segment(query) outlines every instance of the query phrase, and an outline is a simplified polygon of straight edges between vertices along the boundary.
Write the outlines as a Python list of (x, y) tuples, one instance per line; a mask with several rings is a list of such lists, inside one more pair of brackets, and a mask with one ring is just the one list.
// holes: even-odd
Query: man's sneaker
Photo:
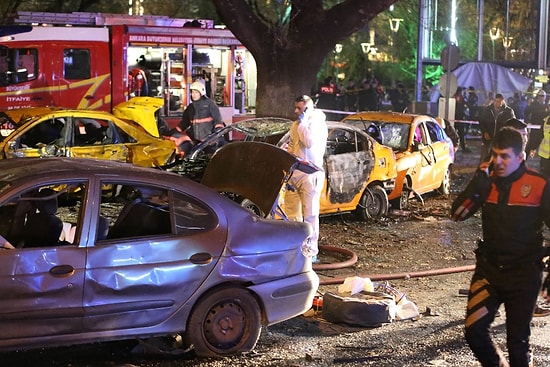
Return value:
[(550, 315), (550, 309), (544, 308), (537, 306), (534, 311), (533, 316), (536, 317), (542, 317)]

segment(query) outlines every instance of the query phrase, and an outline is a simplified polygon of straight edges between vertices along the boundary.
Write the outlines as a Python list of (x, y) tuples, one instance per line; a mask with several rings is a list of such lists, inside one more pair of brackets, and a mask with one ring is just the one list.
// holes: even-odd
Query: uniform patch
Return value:
[(532, 186), (529, 184), (524, 184), (521, 188), (521, 195), (524, 199), (525, 198), (529, 196), (532, 190)]

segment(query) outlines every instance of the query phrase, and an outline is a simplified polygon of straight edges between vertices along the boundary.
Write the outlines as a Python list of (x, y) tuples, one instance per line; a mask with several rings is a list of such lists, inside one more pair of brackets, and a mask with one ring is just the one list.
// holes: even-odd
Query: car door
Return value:
[(127, 162), (129, 158), (129, 150), (123, 142), (119, 131), (113, 121), (103, 119), (82, 116), (73, 118), (70, 125), (70, 146), (68, 155), (72, 157), (91, 158)]
[[(141, 327), (152, 327), (166, 321), (185, 305), (188, 300), (197, 290), (214, 268), (224, 248), (226, 237), (225, 225), (219, 225), (218, 218), (210, 208), (194, 197), (153, 184), (106, 180), (95, 187), (98, 206), (90, 233), (84, 299), (85, 316), (83, 326), (86, 331), (134, 329)], [(178, 317), (173, 322), (182, 322)], [(162, 327), (170, 327), (169, 323)]]
[(64, 134), (66, 130), (65, 128), (67, 119), (61, 116), (44, 115), (46, 116), (34, 119), (19, 128), (9, 135), (8, 140), (4, 146), (4, 154), (6, 158), (37, 157), (56, 156), (63, 155), (64, 150), (60, 149), (64, 144), (66, 138)]
[[(16, 247), (12, 249), (0, 249), (0, 326), (3, 331), (0, 335), (0, 344), (5, 344), (2, 340), (10, 340), (28, 338), (52, 337), (80, 332), (83, 314), (82, 297), (84, 284), (86, 249), (80, 246), (79, 236), (70, 237), (68, 233), (80, 233), (80, 206), (85, 200), (64, 200), (64, 204), (50, 209), (58, 213), (50, 215), (60, 221), (63, 226), (58, 228), (53, 241), (44, 243), (34, 243), (28, 238), (41, 231), (41, 238), (48, 238), (46, 231), (49, 227), (43, 227), (31, 218), (47, 212), (39, 204), (44, 198), (34, 194), (48, 190), (52, 193), (48, 200), (66, 197), (71, 190), (65, 183), (59, 182), (54, 185), (39, 184), (28, 188), (21, 189), (0, 205), (0, 233)], [(78, 187), (80, 197), (84, 197), (87, 185), (83, 182), (71, 187)], [(60, 212), (66, 213), (61, 217)]]
[(436, 167), (437, 161), (433, 146), (427, 130), (424, 121), (420, 121), (415, 124), (413, 132), (414, 134), (412, 150), (415, 157), (416, 167), (410, 171), (413, 182), (413, 188), (419, 193), (423, 193), (430, 190), (432, 184), (434, 171)]
[(373, 168), (375, 163), (374, 156), (371, 146), (356, 131), (338, 128), (329, 129), (325, 158), (325, 187), (321, 195), (321, 210), (323, 214), (328, 213), (335, 212), (339, 210), (343, 211), (355, 209)]
[(433, 155), (434, 163), (429, 176), (431, 181), (427, 184), (431, 189), (435, 189), (439, 187), (453, 158), (453, 147), (442, 127), (435, 121), (427, 120), (429, 121), (425, 121), (425, 127), (430, 143), (431, 150)]

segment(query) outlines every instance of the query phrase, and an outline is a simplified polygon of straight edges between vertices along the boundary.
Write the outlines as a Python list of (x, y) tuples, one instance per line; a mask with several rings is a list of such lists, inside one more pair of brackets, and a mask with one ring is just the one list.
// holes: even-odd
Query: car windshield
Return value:
[(256, 118), (239, 122), (234, 125), (235, 129), (243, 133), (256, 137), (265, 137), (282, 134), (286, 133), (290, 128), (292, 121), (287, 119), (281, 118)]
[(373, 125), (374, 126), (378, 127), (381, 144), (391, 147), (395, 151), (400, 152), (408, 149), (409, 136), (410, 130), (410, 124), (391, 122), (386, 122), (374, 120), (346, 120), (345, 122), (363, 130), (372, 135), (371, 130)]

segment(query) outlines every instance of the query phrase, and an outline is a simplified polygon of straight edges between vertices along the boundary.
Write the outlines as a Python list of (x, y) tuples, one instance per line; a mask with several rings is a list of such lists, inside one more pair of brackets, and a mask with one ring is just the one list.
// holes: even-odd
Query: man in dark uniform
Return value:
[[(452, 205), (452, 219), (458, 221), (466, 219), (482, 208), (482, 220), (483, 240), (479, 240), (476, 252), (476, 267), (470, 284), (465, 325), (465, 337), (472, 351), (483, 367), (498, 366), (527, 367), (532, 365), (532, 357), (529, 342), (531, 321), (541, 286), (544, 253), (542, 233), (543, 225), (550, 226), (550, 186), (544, 176), (526, 167), (525, 162), (524, 143), (520, 132), (511, 127), (503, 127), (493, 138), (491, 161), (481, 163), (472, 180)], [(506, 315), (507, 347), (509, 355), (509, 364), (491, 340), (490, 327), (501, 304), (505, 305)]]
[(172, 134), (170, 139), (176, 143), (177, 150), (181, 157), (188, 155), (193, 146), (204, 140), (211, 134), (224, 127), (224, 123), (219, 109), (215, 102), (206, 96), (206, 89), (204, 84), (200, 81), (195, 81), (190, 85), (191, 95), (191, 102), (186, 108), (183, 113), (181, 122)]
[(482, 135), (482, 145), (480, 162), (484, 162), (489, 160), (491, 156), (492, 141), (496, 133), (504, 126), (505, 122), (512, 118), (516, 118), (512, 108), (506, 105), (503, 94), (498, 93), (495, 96), (493, 103), (485, 107), (480, 111), (479, 118), (479, 125)]

